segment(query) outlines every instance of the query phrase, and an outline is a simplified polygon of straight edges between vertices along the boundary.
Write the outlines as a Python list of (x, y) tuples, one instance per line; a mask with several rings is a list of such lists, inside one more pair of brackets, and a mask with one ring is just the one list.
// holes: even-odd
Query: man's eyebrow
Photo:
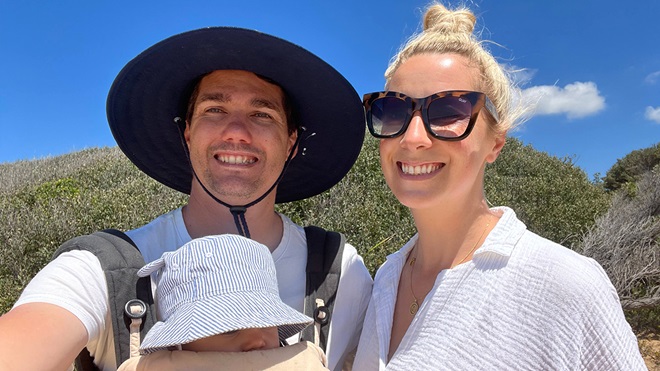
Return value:
[[(197, 103), (208, 101), (216, 102), (225, 103), (231, 102), (231, 94), (215, 93), (210, 93), (208, 94), (204, 94), (199, 96)], [(254, 98), (251, 102), (251, 106), (258, 108), (266, 108), (271, 109), (277, 111), (281, 111), (284, 109), (272, 101), (264, 98)]]
[(213, 93), (209, 94), (204, 94), (199, 96), (197, 100), (197, 103), (199, 103), (207, 101), (214, 101), (219, 102), (226, 103), (231, 101), (231, 96), (226, 94), (218, 93)]
[(267, 108), (276, 111), (283, 111), (283, 110), (282, 106), (278, 105), (271, 101), (266, 99), (258, 98), (256, 98), (251, 101), (251, 105), (257, 108)]

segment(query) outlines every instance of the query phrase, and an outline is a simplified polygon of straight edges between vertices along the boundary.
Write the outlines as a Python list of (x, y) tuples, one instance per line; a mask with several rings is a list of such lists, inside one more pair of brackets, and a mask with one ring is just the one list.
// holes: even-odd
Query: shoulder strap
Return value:
[[(129, 302), (139, 299), (146, 305), (146, 311), (142, 316), (142, 323), (140, 327), (140, 334), (142, 339), (156, 321), (153, 296), (152, 295), (150, 277), (138, 277), (137, 272), (145, 263), (137, 247), (125, 233), (111, 228), (88, 235), (76, 237), (62, 244), (54, 254), (53, 259), (65, 252), (75, 250), (82, 250), (89, 251), (96, 255), (104, 271), (107, 283), (112, 326), (113, 330), (117, 366), (130, 357), (130, 329), (131, 319), (126, 309)], [(92, 362), (86, 347), (76, 360), (78, 369), (86, 370), (97, 369)]]
[(326, 350), (329, 328), (341, 272), (341, 266), (345, 237), (339, 233), (325, 230), (315, 226), (305, 227), (308, 256), (306, 270), (306, 287), (304, 313), (314, 319), (314, 326), (310, 326), (302, 332), (301, 339), (315, 344)]

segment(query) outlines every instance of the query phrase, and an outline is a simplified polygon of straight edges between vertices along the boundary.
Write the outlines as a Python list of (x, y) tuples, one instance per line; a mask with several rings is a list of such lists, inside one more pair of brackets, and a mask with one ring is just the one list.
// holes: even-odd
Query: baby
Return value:
[(279, 296), (274, 263), (267, 247), (252, 240), (236, 235), (221, 235), (195, 239), (175, 251), (164, 253), (162, 257), (144, 266), (137, 274), (142, 277), (155, 273), (156, 301), (161, 320), (150, 329), (140, 346), (140, 356), (131, 358), (118, 367), (120, 371), (151, 369), (165, 370), (254, 369), (294, 369), (325, 370), (326, 359), (323, 351), (311, 343), (305, 342), (290, 346), (280, 347), (281, 342), (304, 329), (313, 320), (282, 302)]

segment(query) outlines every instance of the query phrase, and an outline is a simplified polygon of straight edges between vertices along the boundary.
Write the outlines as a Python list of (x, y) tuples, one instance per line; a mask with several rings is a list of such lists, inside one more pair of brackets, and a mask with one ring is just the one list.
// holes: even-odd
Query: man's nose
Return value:
[(233, 114), (222, 128), (222, 136), (223, 140), (227, 141), (244, 142), (250, 142), (252, 138), (252, 134), (250, 126), (248, 120), (243, 115), (239, 114)]

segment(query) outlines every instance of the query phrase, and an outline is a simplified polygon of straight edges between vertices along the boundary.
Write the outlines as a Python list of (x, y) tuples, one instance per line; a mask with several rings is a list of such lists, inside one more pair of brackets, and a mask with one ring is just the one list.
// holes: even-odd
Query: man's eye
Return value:
[(215, 107), (211, 107), (206, 109), (206, 112), (213, 113), (219, 113), (224, 112), (219, 108)]
[(254, 116), (261, 118), (265, 118), (272, 119), (272, 116), (270, 114), (263, 112), (258, 112), (254, 114), (256, 115)]

